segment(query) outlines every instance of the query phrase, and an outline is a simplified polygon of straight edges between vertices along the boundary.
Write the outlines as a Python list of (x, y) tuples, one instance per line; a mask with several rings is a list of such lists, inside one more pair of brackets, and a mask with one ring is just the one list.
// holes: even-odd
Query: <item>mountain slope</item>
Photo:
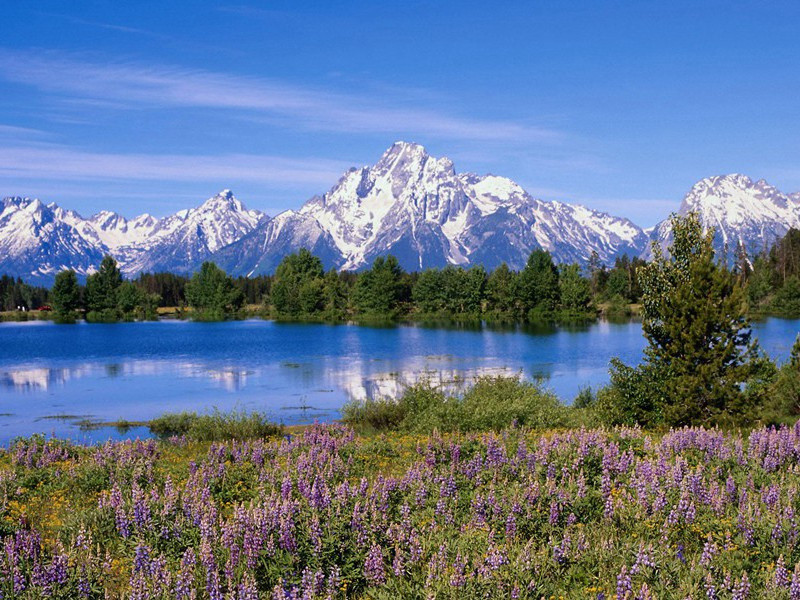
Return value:
[(503, 262), (520, 269), (533, 249), (544, 248), (551, 251), (556, 261), (586, 263), (595, 251), (603, 262), (613, 262), (614, 257), (626, 253), (639, 254), (648, 237), (630, 221), (578, 206), (534, 199), (517, 184), (506, 178), (491, 175), (457, 174), (450, 159), (431, 157), (421, 145), (399, 142), (388, 149), (374, 166), (349, 170), (325, 195), (312, 197), (300, 210), (282, 213), (214, 256), (219, 263), (236, 274), (251, 274), (271, 272), (285, 253), (306, 246), (321, 255), (327, 267), (358, 269), (370, 264), (377, 256), (393, 253), (405, 269), (414, 270), (456, 264), (481, 264), (491, 269)]
[(190, 273), (215, 252), (240, 239), (268, 217), (259, 211), (249, 210), (227, 189), (195, 208), (181, 211), (157, 222), (145, 239), (117, 248), (116, 253), (125, 273), (169, 271), (183, 274)]
[(268, 218), (263, 213), (246, 209), (227, 189), (197, 207), (159, 220), (147, 214), (129, 220), (113, 212), (104, 211), (85, 219), (76, 212), (33, 199), (14, 197), (4, 199), (0, 205), (0, 272), (16, 275), (49, 286), (58, 271), (71, 268), (83, 277), (94, 272), (105, 254), (111, 254), (117, 259), (124, 274), (132, 277), (143, 271), (169, 271), (179, 273), (190, 273), (215, 252), (239, 239)]
[[(712, 227), (716, 229), (714, 243), (716, 254), (729, 262), (734, 262), (738, 248), (743, 247), (750, 257), (768, 249), (791, 228), (800, 228), (800, 194), (785, 194), (763, 180), (755, 181), (740, 173), (706, 178), (696, 183), (684, 198), (677, 214), (683, 215), (697, 211), (706, 230)], [(666, 249), (673, 239), (669, 218), (656, 226), (651, 237)], [(649, 246), (643, 254), (643, 258), (651, 258), (652, 252)]]
[(7, 273), (34, 281), (50, 282), (58, 271), (70, 267), (82, 276), (91, 273), (102, 258), (103, 250), (85, 238), (79, 229), (62, 218), (58, 208), (53, 205), (45, 205), (37, 199), (11, 197), (0, 200), (0, 273)]

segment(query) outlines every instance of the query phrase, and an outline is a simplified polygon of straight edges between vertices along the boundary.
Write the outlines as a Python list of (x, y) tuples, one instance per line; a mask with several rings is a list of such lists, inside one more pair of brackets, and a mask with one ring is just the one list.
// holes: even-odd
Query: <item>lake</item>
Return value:
[[(255, 410), (268, 414), (273, 420), (287, 424), (337, 419), (342, 405), (348, 400), (398, 395), (404, 387), (423, 378), (452, 389), (481, 374), (519, 374), (528, 379), (540, 379), (561, 398), (570, 402), (582, 387), (598, 387), (608, 381), (608, 361), (616, 355), (627, 363), (639, 362), (645, 342), (638, 322), (613, 323), (602, 321), (583, 326), (453, 327), (428, 327), (413, 324), (383, 328), (342, 325), (280, 323), (258, 320), (211, 323), (166, 320), (141, 323), (59, 325), (44, 321), (0, 324), (0, 443), (6, 443), (15, 436), (42, 433), (86, 441), (149, 435), (146, 427), (120, 431), (108, 427), (86, 431), (79, 426), (82, 421), (146, 420), (168, 411)], [(774, 358), (785, 361), (800, 327), (800, 320), (768, 319), (753, 326), (762, 347)]]

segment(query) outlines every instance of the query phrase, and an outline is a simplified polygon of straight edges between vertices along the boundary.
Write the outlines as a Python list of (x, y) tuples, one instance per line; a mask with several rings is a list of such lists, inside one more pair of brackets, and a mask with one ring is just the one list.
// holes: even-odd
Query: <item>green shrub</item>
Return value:
[(365, 430), (399, 430), (420, 433), (434, 431), (473, 431), (500, 430), (515, 423), (521, 426), (537, 429), (559, 427), (568, 423), (568, 411), (552, 393), (545, 391), (537, 384), (522, 381), (514, 377), (482, 377), (460, 395), (449, 395), (426, 382), (409, 387), (398, 400), (385, 399), (351, 402), (343, 408), (344, 421)]
[(212, 414), (199, 415), (193, 412), (169, 413), (150, 421), (149, 426), (150, 431), (160, 437), (179, 436), (184, 435), (190, 439), (198, 441), (212, 441), (232, 439), (250, 439), (272, 437), (279, 435), (283, 432), (283, 427), (267, 420), (265, 416), (255, 412), (249, 413), (234, 411), (225, 413), (215, 410)]

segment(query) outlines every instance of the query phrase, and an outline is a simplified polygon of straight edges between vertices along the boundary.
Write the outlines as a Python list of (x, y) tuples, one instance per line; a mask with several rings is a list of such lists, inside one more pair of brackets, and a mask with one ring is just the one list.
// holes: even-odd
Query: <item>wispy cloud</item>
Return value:
[(300, 86), (270, 79), (231, 75), (204, 70), (129, 62), (99, 63), (49, 52), (22, 52), (0, 51), (0, 78), (58, 95), (61, 100), (81, 101), (126, 109), (185, 107), (224, 109), (291, 128), (319, 131), (439, 136), (443, 138), (482, 141), (557, 142), (564, 136), (559, 131), (516, 121), (473, 118), (458, 115), (453, 102), (447, 107), (408, 106), (388, 95), (348, 94)]
[(31, 128), (9, 125), (0, 123), (0, 140), (19, 139), (37, 139), (46, 137), (48, 134), (42, 130)]
[(64, 20), (74, 24), (113, 31), (138, 35), (160, 39), (169, 39), (168, 36), (161, 35), (150, 31), (138, 28), (111, 23), (84, 19), (69, 15), (47, 12), (42, 12), (39, 14)]
[(282, 185), (315, 184), (325, 190), (347, 167), (346, 163), (325, 159), (307, 158), (295, 159), (276, 156), (243, 154), (204, 155), (156, 154), (114, 154), (91, 152), (64, 146), (0, 146), (0, 179), (19, 179), (69, 181), (166, 181), (191, 182), (204, 181), (232, 185), (238, 182), (254, 182), (262, 184)]

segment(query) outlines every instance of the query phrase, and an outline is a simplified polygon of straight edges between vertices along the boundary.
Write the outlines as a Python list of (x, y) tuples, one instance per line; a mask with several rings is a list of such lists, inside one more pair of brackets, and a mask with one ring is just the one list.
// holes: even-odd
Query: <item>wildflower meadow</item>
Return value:
[(741, 434), (694, 428), (651, 434), (637, 428), (535, 432), (513, 427), (499, 433), (359, 436), (342, 424), (315, 425), (296, 435), (240, 442), (204, 443), (182, 439), (115, 442), (89, 447), (39, 437), (16, 441), (0, 455), (0, 498), (3, 550), (0, 559), (0, 589), (3, 598), (91, 598), (249, 600), (260, 598), (591, 598), (596, 599), (695, 598), (800, 598), (800, 524), (796, 510), (800, 501), (800, 427), (768, 428)]

